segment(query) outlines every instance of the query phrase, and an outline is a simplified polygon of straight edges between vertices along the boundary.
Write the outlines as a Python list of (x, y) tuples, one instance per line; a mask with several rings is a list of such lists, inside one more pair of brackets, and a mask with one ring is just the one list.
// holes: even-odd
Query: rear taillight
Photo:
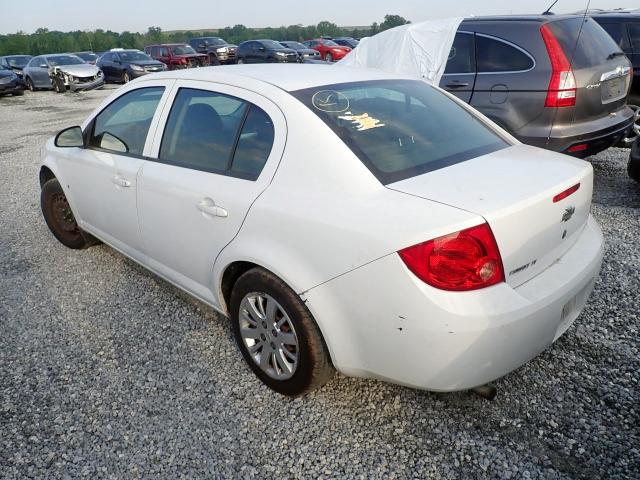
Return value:
[(398, 254), (410, 271), (423, 281), (432, 286), (443, 290), (458, 291), (472, 290), (487, 287), (504, 281), (504, 273), (501, 257), (494, 237), (489, 225), (485, 223), (474, 227), (434, 239), (400, 250)]
[(552, 68), (552, 73), (547, 92), (545, 103), (545, 107), (559, 107), (574, 106), (576, 103), (577, 84), (573, 73), (571, 69), (571, 65), (557, 39), (551, 30), (548, 24), (544, 24), (540, 30), (548, 53)]

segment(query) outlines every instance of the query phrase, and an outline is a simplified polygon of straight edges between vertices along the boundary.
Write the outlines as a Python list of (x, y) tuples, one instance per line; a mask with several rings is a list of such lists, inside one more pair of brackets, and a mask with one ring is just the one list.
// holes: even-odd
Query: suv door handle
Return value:
[(457, 88), (468, 87), (469, 85), (469, 83), (454, 81), (445, 85), (447, 88), (451, 88), (453, 89)]
[(209, 198), (206, 198), (197, 204), (198, 211), (199, 210), (205, 214), (212, 216), (226, 218), (228, 214), (227, 210), (217, 205)]
[(112, 182), (116, 185), (120, 186), (121, 187), (130, 187), (132, 183), (128, 180), (124, 178), (117, 175), (112, 178)]

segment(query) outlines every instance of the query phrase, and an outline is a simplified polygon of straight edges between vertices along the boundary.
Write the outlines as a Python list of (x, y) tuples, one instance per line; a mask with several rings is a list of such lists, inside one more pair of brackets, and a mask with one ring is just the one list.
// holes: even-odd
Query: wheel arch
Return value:
[(57, 178), (53, 171), (46, 165), (42, 165), (40, 169), (39, 176), (39, 182), (41, 187), (48, 181), (52, 179)]

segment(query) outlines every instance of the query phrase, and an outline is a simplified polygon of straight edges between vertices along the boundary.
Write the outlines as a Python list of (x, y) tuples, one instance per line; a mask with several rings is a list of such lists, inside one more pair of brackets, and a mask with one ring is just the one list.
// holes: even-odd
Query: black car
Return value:
[(622, 141), (632, 131), (634, 112), (626, 105), (630, 79), (631, 64), (618, 46), (592, 18), (579, 15), (542, 15), (514, 16), (476, 17), (465, 19), (458, 28), (440, 86), (477, 109), (508, 131), (524, 143), (581, 157), (594, 154)]
[(353, 49), (354, 49), (358, 46), (359, 42), (359, 41), (351, 37), (339, 37), (337, 38), (333, 38), (332, 40), (339, 45), (349, 47)]
[(98, 55), (90, 51), (85, 51), (83, 52), (78, 52), (72, 53), (72, 54), (77, 56), (83, 60), (84, 62), (89, 64), (96, 65), (96, 63), (98, 59)]
[(295, 41), (281, 41), (279, 42), (283, 47), (294, 50), (298, 53), (301, 61), (310, 60), (321, 60), (320, 54), (317, 50), (306, 47), (305, 45), (299, 42)]
[(226, 64), (234, 64), (236, 60), (237, 45), (230, 44), (220, 37), (202, 37), (200, 38), (194, 38), (189, 40), (188, 43), (196, 52), (208, 54), (210, 57), (210, 61), (211, 65)]
[(163, 71), (166, 69), (165, 65), (161, 62), (152, 58), (143, 52), (135, 49), (117, 49), (105, 53), (97, 60), (97, 65), (103, 72), (105, 76), (105, 81), (118, 82), (126, 83), (132, 79), (151, 73)]
[(29, 62), (33, 57), (30, 55), (10, 55), (6, 56), (0, 57), (0, 67), (3, 67), (13, 70), (18, 76), (22, 78), (22, 70)]
[(300, 59), (296, 51), (292, 49), (284, 47), (277, 41), (264, 39), (262, 40), (251, 40), (243, 42), (239, 45), (237, 52), (237, 64), (250, 63), (299, 63)]
[(640, 9), (633, 9), (635, 10), (589, 11), (589, 15), (611, 36), (632, 63), (634, 71), (634, 75), (631, 92), (634, 96), (640, 96)]
[(23, 81), (15, 72), (8, 68), (0, 64), (0, 95), (11, 94), (20, 96), (24, 94), (25, 87)]

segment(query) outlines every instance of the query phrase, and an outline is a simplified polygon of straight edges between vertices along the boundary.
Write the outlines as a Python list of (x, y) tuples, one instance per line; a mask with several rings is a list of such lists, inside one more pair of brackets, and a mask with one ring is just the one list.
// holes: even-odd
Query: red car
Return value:
[(209, 56), (205, 54), (199, 54), (190, 46), (186, 44), (162, 44), (160, 45), (151, 45), (145, 47), (145, 53), (153, 58), (166, 64), (169, 70), (197, 67), (201, 67), (210, 65)]
[(331, 40), (320, 38), (322, 39), (317, 39), (309, 40), (303, 43), (306, 47), (319, 51), (322, 59), (329, 62), (340, 60), (348, 53), (352, 50), (351, 48), (339, 45)]

